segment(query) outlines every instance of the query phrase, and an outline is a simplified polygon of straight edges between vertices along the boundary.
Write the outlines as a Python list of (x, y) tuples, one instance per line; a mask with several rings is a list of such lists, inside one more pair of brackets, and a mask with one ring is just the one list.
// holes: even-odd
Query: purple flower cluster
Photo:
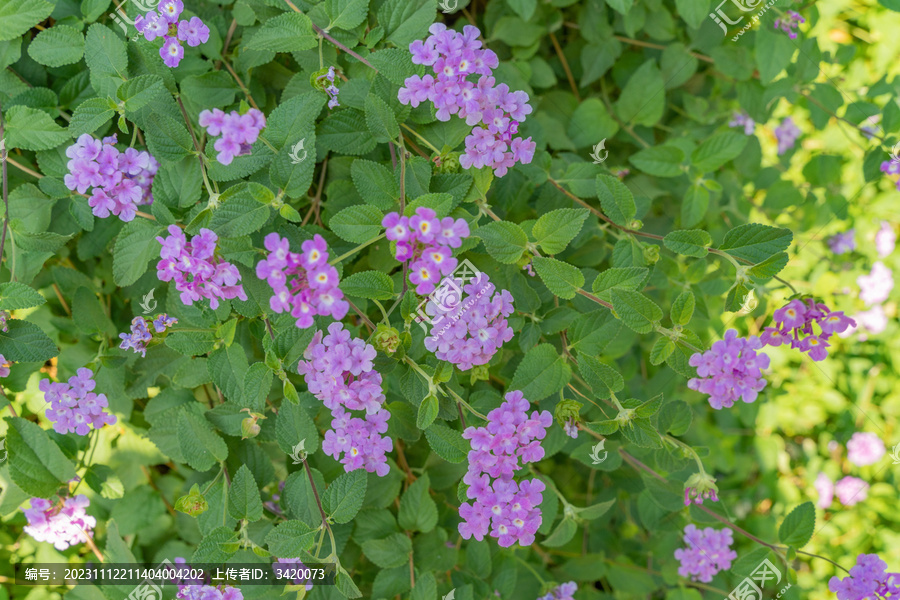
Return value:
[(886, 221), (882, 221), (879, 229), (875, 235), (875, 246), (879, 257), (884, 258), (891, 254), (894, 250), (896, 246), (897, 235), (892, 225)]
[(335, 70), (333, 66), (328, 68), (325, 72), (320, 74), (315, 77), (315, 85), (327, 94), (329, 98), (328, 104), (328, 108), (332, 109), (340, 106), (338, 99), (339, 91), (338, 87), (335, 84)]
[(880, 437), (873, 433), (867, 432), (856, 432), (847, 443), (847, 448), (848, 458), (851, 463), (857, 466), (865, 466), (875, 464), (885, 455), (886, 451), (884, 443)]
[[(273, 572), (275, 577), (279, 579), (285, 579), (292, 574), (307, 568), (300, 558), (278, 558), (273, 565)], [(295, 585), (302, 585), (305, 581), (305, 589), (309, 592), (314, 586), (310, 581), (295, 578), (291, 581)]]
[[(900, 174), (900, 160), (893, 159), (890, 161), (886, 161), (882, 162), (880, 166), (880, 170), (887, 175), (896, 175)], [(895, 186), (898, 191), (900, 191), (900, 178), (895, 182)]]
[(117, 139), (116, 134), (99, 140), (88, 134), (82, 134), (77, 141), (66, 149), (66, 156), (70, 158), (67, 164), (68, 171), (63, 180), (68, 189), (84, 194), (89, 188), (93, 188), (88, 202), (95, 216), (105, 218), (112, 214), (127, 222), (134, 219), (138, 206), (152, 203), (151, 185), (160, 164), (147, 152), (129, 148), (121, 153), (115, 146)]
[(778, 155), (782, 155), (794, 146), (796, 140), (800, 137), (801, 133), (800, 129), (796, 126), (791, 117), (786, 117), (782, 122), (780, 126), (776, 127), (774, 131), (778, 145), (777, 151)]
[(302, 242), (302, 254), (291, 252), (287, 238), (282, 238), (276, 233), (270, 233), (265, 237), (264, 244), (269, 253), (266, 258), (258, 263), (256, 268), (257, 278), (266, 280), (275, 293), (270, 300), (270, 307), (277, 313), (289, 311), (296, 320), (297, 328), (307, 328), (313, 325), (314, 315), (331, 316), (338, 320), (343, 318), (349, 310), (349, 303), (343, 299), (343, 293), (340, 289), (337, 270), (328, 263), (329, 254), (325, 240), (317, 233), (313, 239)]
[(383, 217), (382, 224), (386, 229), (386, 239), (396, 242), (395, 258), (401, 262), (409, 262), (410, 280), (416, 287), (416, 292), (421, 295), (431, 294), (442, 276), (451, 274), (459, 262), (453, 257), (451, 248), (460, 248), (462, 241), (470, 235), (468, 223), (462, 218), (455, 220), (451, 217), (438, 219), (434, 210), (419, 206), (412, 217), (402, 216), (395, 211)]
[(863, 480), (852, 476), (846, 476), (835, 483), (824, 473), (819, 473), (814, 485), (819, 495), (817, 505), (821, 508), (827, 508), (831, 505), (834, 495), (837, 495), (839, 502), (845, 506), (852, 506), (866, 499), (868, 495), (869, 484)]
[(851, 229), (845, 232), (836, 234), (827, 240), (828, 245), (832, 252), (839, 255), (850, 252), (856, 249), (855, 234), (855, 229)]
[(867, 275), (860, 275), (857, 279), (857, 283), (860, 287), (860, 298), (869, 306), (883, 303), (888, 297), (894, 286), (893, 275), (891, 269), (884, 265), (881, 261), (877, 261), (873, 265), (871, 272)]
[(890, 598), (895, 599), (900, 597), (900, 573), (886, 573), (887, 563), (882, 560), (875, 554), (860, 554), (857, 558), (857, 564), (849, 570), (849, 576), (842, 578), (835, 576), (829, 580), (829, 590), (837, 594), (838, 600), (868, 600), (876, 598)]
[(55, 383), (43, 378), (39, 384), (40, 391), (44, 393), (44, 399), (51, 405), (45, 412), (47, 419), (54, 423), (54, 430), (61, 434), (73, 432), (83, 436), (89, 433), (91, 426), (98, 429), (107, 424), (111, 425), (117, 422), (116, 417), (104, 410), (108, 405), (107, 397), (103, 394), (96, 394), (91, 391), (97, 386), (93, 379), (94, 373), (89, 368), (79, 368), (75, 376), (69, 378), (68, 383)]
[(218, 309), (220, 299), (237, 299), (248, 300), (241, 283), (241, 274), (234, 265), (216, 256), (217, 235), (211, 230), (203, 228), (188, 242), (183, 231), (175, 225), (170, 225), (168, 229), (169, 235), (165, 238), (155, 237), (161, 245), (160, 260), (157, 266), (158, 280), (166, 282), (174, 280), (183, 305), (191, 305), (202, 298), (209, 299), (212, 310)]
[(11, 317), (10, 313), (4, 310), (0, 310), (0, 331), (4, 332), (8, 332), (8, 321)]
[(749, 115), (749, 114), (743, 111), (735, 111), (733, 114), (732, 120), (728, 122), (729, 127), (743, 127), (745, 135), (753, 135), (755, 128), (755, 122)]
[(691, 503), (702, 505), (704, 500), (709, 499), (714, 502), (718, 502), (719, 500), (714, 489), (708, 489), (701, 492), (697, 489), (690, 487), (686, 487), (684, 491), (684, 502), (685, 506), (690, 506)]
[(794, 31), (801, 23), (805, 23), (805, 18), (795, 11), (789, 10), (786, 14), (776, 19), (774, 23), (774, 28), (780, 30), (789, 35), (790, 39), (795, 39), (798, 34)]
[(266, 127), (266, 117), (260, 110), (252, 108), (244, 114), (237, 111), (226, 113), (217, 108), (211, 110), (204, 110), (199, 114), (198, 123), (206, 129), (207, 134), (214, 137), (221, 135), (214, 143), (214, 148), (217, 152), (217, 161), (223, 165), (230, 165), (234, 157), (250, 154), (252, 145), (258, 140), (260, 131)]
[(0, 353), (0, 378), (7, 377), (10, 373), (10, 367), (11, 361), (9, 361)]
[[(125, 350), (131, 349), (136, 353), (140, 353), (142, 357), (146, 357), (147, 344), (153, 339), (153, 333), (150, 332), (148, 322), (143, 316), (137, 316), (132, 320), (130, 334), (122, 333), (118, 336), (123, 340), (119, 348)], [(159, 334), (163, 333), (170, 327), (177, 323), (177, 319), (164, 313), (157, 316), (152, 322), (155, 333)]]
[[(386, 453), (392, 450), (392, 439), (382, 435), (387, 432), (390, 414), (383, 406), (385, 396), (382, 390), (382, 376), (372, 367), (376, 352), (373, 346), (357, 338), (353, 339), (340, 322), (330, 324), (324, 339), (321, 331), (317, 331), (298, 364), (298, 372), (303, 375), (310, 392), (322, 401), (332, 414), (332, 430), (326, 431), (322, 445), (323, 451), (341, 462), (347, 472), (361, 468), (384, 477), (389, 471)], [(350, 410), (366, 412), (363, 418), (351, 416)]]
[[(802, 352), (807, 352), (814, 361), (820, 361), (827, 357), (829, 344), (827, 340), (835, 333), (841, 333), (851, 326), (856, 327), (856, 322), (841, 311), (832, 311), (824, 304), (815, 302), (811, 297), (805, 300), (795, 299), (774, 312), (775, 327), (766, 327), (760, 339), (763, 344), (775, 347), (789, 343), (793, 349), (798, 349)], [(813, 324), (817, 325), (820, 331), (818, 335), (813, 334)]]
[(467, 295), (458, 297), (456, 304), (450, 306), (432, 301), (427, 304), (426, 310), (435, 315), (429, 335), (424, 342), (426, 348), (435, 353), (437, 358), (454, 364), (464, 371), (488, 363), (503, 344), (513, 338), (514, 332), (506, 320), (514, 311), (512, 295), (506, 290), (497, 291), (485, 273), (479, 273), (462, 288)]
[(136, 16), (134, 23), (136, 28), (148, 41), (152, 41), (159, 37), (164, 38), (164, 42), (159, 52), (164, 64), (172, 68), (177, 67), (184, 56), (184, 49), (179, 42), (186, 42), (190, 47), (195, 47), (207, 42), (210, 35), (210, 30), (199, 17), (193, 17), (189, 20), (178, 20), (184, 8), (182, 0), (164, 0), (158, 5), (159, 13), (151, 11), (144, 16)]
[(463, 434), (463, 438), (470, 440), (471, 449), (468, 454), (469, 468), (462, 481), (468, 486), (467, 497), (474, 502), (460, 504), (459, 515), (463, 520), (457, 528), (464, 539), (472, 537), (480, 541), (490, 532), (491, 537), (497, 538), (500, 546), (508, 547), (517, 542), (523, 546), (531, 545), (542, 520), (539, 508), (546, 485), (538, 479), (516, 482), (512, 477), (521, 467), (519, 460), (524, 464), (540, 461), (544, 455), (544, 450), (540, 443), (553, 419), (548, 411), (533, 411), (529, 419), (528, 410), (531, 405), (520, 390), (506, 393), (504, 402), (488, 414), (488, 424), (484, 427), (468, 427)]
[(573, 597), (578, 588), (577, 584), (573, 581), (565, 583), (558, 586), (548, 594), (537, 599), (538, 600), (574, 600)]
[(87, 536), (92, 536), (92, 531), (96, 524), (96, 519), (86, 514), (86, 509), (90, 504), (89, 499), (84, 495), (80, 494), (76, 496), (67, 498), (63, 502), (54, 503), (46, 499), (32, 498), (30, 502), (30, 509), (25, 509), (24, 514), (28, 523), (22, 530), (33, 537), (36, 541), (52, 543), (57, 550), (64, 550), (72, 545), (87, 542)]
[(740, 399), (747, 403), (752, 403), (767, 383), (760, 372), (769, 366), (769, 358), (765, 353), (756, 353), (763, 345), (755, 335), (745, 338), (738, 337), (737, 330), (731, 329), (726, 332), (724, 339), (715, 342), (709, 351), (692, 355), (688, 364), (697, 368), (698, 378), (689, 379), (688, 388), (710, 395), (709, 403), (716, 410), (733, 406), (735, 400)]
[[(493, 51), (481, 48), (480, 31), (477, 27), (466, 25), (462, 34), (447, 28), (444, 24), (436, 23), (429, 28), (431, 35), (424, 41), (417, 40), (410, 45), (413, 63), (432, 67), (434, 74), (422, 77), (415, 75), (406, 79), (398, 95), (400, 102), (415, 107), (427, 99), (435, 105), (437, 120), (448, 121), (451, 115), (456, 114), (474, 128), (465, 141), (466, 151), (458, 160), (464, 168), (491, 166), (498, 177), (502, 177), (517, 161), (526, 164), (531, 162), (537, 144), (530, 139), (514, 138), (520, 125), (532, 111), (527, 93), (523, 91), (510, 92), (506, 84), (495, 85), (492, 69), (499, 65), (498, 57)], [(477, 82), (468, 81), (469, 76), (480, 76)]]
[(730, 568), (733, 560), (737, 557), (737, 553), (730, 548), (733, 541), (731, 529), (725, 528), (718, 530), (710, 527), (700, 530), (694, 524), (690, 524), (685, 527), (683, 540), (689, 547), (675, 550), (674, 557), (681, 562), (678, 572), (680, 576), (685, 577), (690, 576), (692, 580), (707, 583), (719, 572)]

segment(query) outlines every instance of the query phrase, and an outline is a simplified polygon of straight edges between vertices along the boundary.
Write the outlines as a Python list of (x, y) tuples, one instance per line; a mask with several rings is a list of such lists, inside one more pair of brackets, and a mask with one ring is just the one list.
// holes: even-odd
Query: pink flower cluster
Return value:
[(82, 134), (75, 143), (66, 149), (68, 174), (63, 178), (66, 187), (81, 194), (93, 187), (88, 203), (94, 215), (103, 218), (112, 214), (127, 222), (134, 219), (138, 206), (153, 203), (151, 188), (154, 176), (160, 165), (148, 152), (129, 148), (121, 153), (115, 146), (117, 139), (116, 134), (99, 140), (88, 134)]
[(439, 303), (433, 301), (426, 304), (426, 310), (436, 315), (432, 320), (432, 327), (424, 342), (426, 348), (435, 353), (437, 358), (454, 364), (464, 371), (476, 366), (487, 364), (504, 343), (512, 340), (514, 333), (506, 318), (513, 313), (513, 297), (507, 290), (497, 291), (485, 273), (478, 273), (463, 289), (467, 295), (453, 298), (458, 301), (452, 305), (445, 296)]
[(886, 573), (887, 564), (875, 554), (860, 554), (857, 558), (857, 564), (849, 570), (849, 576), (842, 578), (834, 576), (829, 580), (829, 590), (836, 594), (839, 600), (868, 600), (876, 598), (893, 599), (900, 598), (900, 573)]
[(217, 152), (217, 161), (223, 165), (230, 165), (234, 157), (250, 154), (252, 145), (258, 140), (260, 131), (266, 127), (266, 117), (260, 110), (252, 108), (245, 114), (234, 111), (226, 113), (217, 108), (210, 110), (204, 110), (199, 115), (199, 124), (206, 129), (207, 134), (214, 137), (221, 135), (214, 143), (214, 148)]
[(453, 257), (451, 248), (460, 248), (462, 241), (470, 235), (468, 223), (462, 218), (455, 220), (451, 217), (438, 219), (434, 210), (419, 206), (412, 217), (402, 216), (395, 211), (383, 217), (382, 224), (386, 229), (386, 239), (396, 242), (395, 258), (401, 262), (410, 261), (410, 280), (416, 287), (416, 292), (422, 296), (431, 293), (442, 276), (451, 274), (459, 262)]
[(349, 303), (343, 299), (343, 293), (340, 289), (337, 270), (328, 263), (329, 254), (325, 240), (317, 233), (313, 239), (302, 242), (302, 254), (291, 252), (287, 238), (282, 238), (276, 233), (270, 233), (265, 237), (264, 244), (269, 253), (266, 258), (258, 263), (256, 268), (257, 278), (266, 280), (275, 293), (270, 300), (270, 307), (277, 313), (289, 311), (296, 320), (297, 328), (307, 328), (313, 325), (314, 315), (329, 316), (341, 320), (349, 310)]
[[(385, 396), (382, 390), (382, 376), (372, 367), (376, 352), (373, 346), (357, 338), (352, 339), (341, 323), (337, 322), (328, 326), (328, 335), (323, 336), (322, 331), (317, 331), (298, 364), (298, 372), (303, 375), (310, 392), (322, 401), (332, 414), (332, 430), (326, 431), (322, 445), (323, 451), (341, 462), (347, 472), (361, 468), (384, 477), (389, 471), (386, 453), (392, 450), (392, 439), (382, 435), (387, 432), (390, 414), (383, 406)], [(352, 416), (349, 411), (366, 411), (362, 418)]]
[(183, 305), (191, 305), (202, 298), (209, 299), (212, 310), (218, 309), (220, 299), (235, 299), (248, 300), (241, 283), (241, 274), (234, 265), (216, 256), (217, 235), (209, 229), (204, 228), (188, 242), (183, 231), (175, 225), (168, 226), (169, 236), (155, 238), (162, 246), (160, 253), (161, 259), (157, 265), (158, 280), (166, 282), (174, 280)]
[[(767, 345), (775, 347), (789, 343), (793, 349), (798, 349), (802, 352), (807, 352), (814, 361), (820, 361), (827, 357), (827, 349), (830, 345), (827, 340), (835, 333), (841, 333), (851, 326), (856, 327), (856, 322), (841, 311), (832, 311), (824, 304), (815, 302), (811, 297), (805, 300), (795, 299), (774, 312), (775, 327), (766, 327), (760, 338), (763, 345)], [(813, 324), (817, 325), (820, 331), (818, 335), (813, 334)]]
[(871, 272), (866, 275), (860, 275), (857, 279), (857, 283), (860, 287), (860, 298), (868, 305), (877, 305), (886, 301), (894, 286), (893, 274), (891, 269), (885, 265), (881, 261), (877, 261), (873, 265)]
[(829, 508), (833, 501), (834, 495), (838, 496), (838, 501), (845, 506), (852, 506), (866, 499), (868, 495), (869, 484), (863, 480), (852, 476), (846, 476), (835, 483), (824, 473), (819, 473), (814, 485), (819, 495), (818, 506), (824, 509)]
[(690, 576), (692, 580), (707, 583), (719, 572), (730, 568), (733, 560), (737, 558), (737, 553), (730, 548), (733, 541), (731, 529), (725, 528), (719, 530), (709, 527), (701, 530), (692, 524), (685, 526), (683, 541), (687, 544), (687, 548), (682, 548), (675, 550), (674, 556), (680, 563), (678, 574), (683, 577)]
[(159, 37), (164, 37), (164, 43), (159, 52), (164, 64), (171, 68), (177, 67), (184, 56), (184, 49), (179, 42), (186, 42), (190, 47), (195, 47), (207, 42), (210, 34), (209, 27), (203, 23), (199, 17), (193, 17), (189, 20), (178, 20), (184, 8), (182, 0), (164, 0), (158, 4), (159, 15), (154, 11), (150, 11), (144, 16), (136, 16), (134, 23), (136, 28), (148, 41), (152, 41)]
[(470, 440), (471, 448), (468, 454), (469, 468), (462, 481), (468, 486), (467, 497), (474, 502), (461, 504), (459, 514), (463, 521), (457, 528), (464, 539), (472, 537), (481, 541), (490, 529), (490, 536), (498, 539), (499, 546), (508, 547), (517, 542), (523, 546), (531, 545), (542, 520), (539, 508), (546, 485), (538, 479), (516, 482), (513, 477), (523, 464), (537, 462), (543, 458), (544, 450), (540, 444), (553, 420), (549, 411), (533, 411), (530, 418), (527, 412), (531, 405), (520, 390), (507, 393), (504, 402), (488, 414), (488, 424), (484, 427), (468, 427), (463, 434), (463, 438)]
[[(435, 105), (437, 120), (449, 121), (451, 115), (456, 114), (474, 128), (465, 141), (466, 151), (458, 160), (464, 168), (491, 166), (498, 177), (502, 177), (517, 161), (527, 165), (532, 160), (536, 145), (531, 139), (514, 138), (519, 126), (532, 111), (527, 93), (523, 91), (510, 92), (506, 84), (496, 85), (491, 70), (500, 64), (497, 55), (491, 50), (481, 48), (480, 31), (475, 26), (465, 25), (462, 34), (447, 28), (444, 24), (436, 23), (429, 28), (431, 35), (424, 41), (417, 40), (410, 45), (413, 63), (432, 67), (434, 74), (423, 77), (416, 75), (407, 78), (398, 95), (400, 102), (415, 107), (427, 99)], [(468, 81), (469, 76), (480, 76), (477, 82)]]
[(10, 367), (11, 361), (9, 361), (0, 353), (0, 378), (7, 377), (10, 373)]
[(537, 599), (538, 600), (574, 600), (573, 597), (578, 588), (577, 584), (573, 581), (565, 583), (558, 586), (547, 594)]
[(96, 524), (96, 519), (86, 514), (86, 509), (90, 504), (89, 499), (84, 495), (80, 494), (56, 503), (40, 498), (32, 498), (30, 502), (31, 508), (23, 510), (28, 523), (22, 530), (37, 541), (52, 543), (57, 550), (64, 550), (73, 545), (87, 542), (87, 536), (92, 536), (92, 531)]
[(857, 466), (865, 466), (877, 463), (886, 453), (885, 444), (879, 436), (870, 432), (855, 432), (846, 445), (847, 449), (848, 459), (851, 463)]
[(106, 394), (96, 394), (92, 392), (96, 385), (93, 371), (86, 368), (79, 368), (75, 376), (69, 378), (68, 383), (52, 382), (48, 379), (42, 379), (39, 384), (40, 391), (44, 393), (44, 400), (51, 404), (44, 415), (51, 421), (56, 432), (62, 434), (73, 432), (81, 436), (89, 434), (91, 426), (98, 429), (108, 424), (113, 425), (117, 420), (115, 416), (105, 411), (108, 406)]
[(731, 329), (726, 332), (724, 339), (715, 342), (709, 351), (692, 355), (688, 364), (697, 368), (698, 378), (689, 379), (688, 388), (710, 395), (709, 403), (716, 410), (733, 406), (735, 400), (740, 399), (747, 403), (752, 403), (767, 383), (760, 372), (769, 366), (769, 356), (757, 352), (763, 345), (755, 335), (745, 338), (738, 337), (737, 330)]

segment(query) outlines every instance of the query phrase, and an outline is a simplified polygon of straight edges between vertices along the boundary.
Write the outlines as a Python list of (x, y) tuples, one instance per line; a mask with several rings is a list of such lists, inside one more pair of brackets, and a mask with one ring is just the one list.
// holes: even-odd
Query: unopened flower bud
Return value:
[(400, 344), (400, 332), (395, 328), (380, 322), (376, 328), (373, 338), (372, 344), (376, 349), (389, 354), (395, 353)]
[(195, 517), (205, 512), (209, 508), (206, 500), (200, 492), (197, 484), (194, 484), (187, 495), (178, 498), (174, 506), (175, 510), (185, 513), (193, 517)]
[(652, 265), (659, 261), (660, 255), (659, 247), (654, 245), (646, 245), (643, 249), (643, 257), (646, 262), (650, 265)]

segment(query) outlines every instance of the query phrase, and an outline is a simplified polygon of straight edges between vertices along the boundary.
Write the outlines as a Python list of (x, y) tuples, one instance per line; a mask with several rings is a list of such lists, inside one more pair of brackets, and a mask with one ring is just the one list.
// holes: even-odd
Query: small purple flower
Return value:
[(191, 47), (195, 47), (207, 42), (209, 38), (210, 32), (209, 28), (202, 21), (199, 17), (194, 16), (188, 21), (179, 21), (177, 28), (177, 35), (178, 39), (185, 42)]
[(692, 524), (688, 524), (684, 530), (684, 541), (688, 547), (675, 550), (674, 556), (680, 563), (678, 574), (683, 577), (689, 577), (693, 580), (708, 583), (718, 572), (731, 568), (732, 561), (737, 558), (737, 553), (730, 548), (733, 542), (731, 529), (725, 528), (719, 530), (709, 527), (701, 530)]
[(165, 65), (173, 68), (178, 66), (184, 55), (184, 50), (177, 38), (167, 36), (165, 42), (160, 49), (159, 53), (162, 58)]
[(728, 122), (729, 127), (743, 127), (745, 135), (753, 135), (755, 128), (755, 122), (749, 115), (749, 114), (743, 111), (735, 111), (733, 114), (732, 120)]
[(782, 122), (780, 126), (775, 128), (774, 132), (778, 143), (778, 155), (782, 155), (794, 146), (796, 140), (800, 137), (801, 133), (800, 129), (795, 125), (791, 117), (786, 117)]
[[(830, 347), (829, 338), (835, 333), (840, 334), (855, 326), (857, 322), (840, 311), (832, 311), (825, 304), (817, 303), (811, 298), (792, 300), (774, 313), (775, 326), (766, 327), (759, 339), (764, 345), (777, 346), (788, 343), (792, 348), (808, 353), (813, 360), (820, 361), (827, 357), (827, 348)], [(820, 331), (818, 335), (814, 333), (813, 325), (817, 325)]]
[(89, 499), (84, 495), (79, 494), (56, 503), (40, 498), (31, 498), (30, 508), (23, 511), (28, 523), (22, 530), (39, 542), (51, 542), (57, 550), (64, 550), (73, 545), (88, 542), (87, 536), (93, 537), (93, 529), (96, 525), (96, 519), (86, 514), (86, 509), (90, 504)]
[(169, 30), (168, 22), (154, 11), (151, 11), (143, 17), (139, 15), (135, 19), (135, 25), (138, 31), (143, 34), (148, 41), (152, 41), (159, 37), (165, 36)]
[(257, 141), (260, 132), (266, 125), (265, 115), (257, 109), (250, 109), (247, 113), (242, 115), (237, 110), (227, 114), (218, 109), (202, 111), (199, 115), (199, 124), (205, 128), (210, 136), (223, 135), (214, 142), (214, 147), (217, 152), (217, 161), (224, 165), (228, 165), (232, 162), (234, 157), (250, 154), (252, 145)]
[(829, 581), (829, 590), (836, 594), (839, 600), (867, 600), (875, 598), (895, 598), (900, 597), (900, 573), (886, 573), (887, 564), (875, 554), (860, 554), (857, 558), (857, 564), (851, 568), (847, 577), (841, 578), (834, 576)]
[(789, 35), (790, 39), (795, 39), (798, 34), (794, 31), (801, 23), (805, 23), (805, 19), (797, 12), (789, 10), (786, 14), (776, 19), (774, 23), (774, 28), (780, 30)]
[(68, 383), (55, 383), (43, 378), (39, 384), (40, 391), (44, 393), (44, 400), (51, 405), (44, 414), (52, 423), (56, 432), (62, 434), (73, 432), (79, 435), (87, 435), (92, 427), (98, 429), (106, 425), (116, 424), (117, 418), (104, 410), (108, 407), (108, 400), (104, 394), (96, 394), (91, 391), (97, 386), (93, 378), (94, 374), (89, 368), (80, 368), (75, 376), (69, 378)]
[(886, 449), (883, 441), (876, 434), (867, 432), (856, 432), (847, 443), (848, 460), (856, 466), (865, 466), (877, 463), (886, 454)]
[(828, 239), (827, 243), (832, 252), (839, 255), (856, 250), (855, 233), (854, 229), (851, 229), (845, 232), (836, 234)]
[(547, 594), (537, 599), (538, 600), (574, 600), (574, 594), (578, 588), (577, 584), (573, 581), (568, 582), (560, 585)]
[(764, 345), (756, 336), (745, 338), (738, 337), (737, 330), (729, 329), (724, 338), (714, 343), (709, 351), (692, 355), (688, 363), (697, 369), (698, 378), (691, 378), (688, 383), (689, 388), (709, 395), (710, 405), (717, 410), (733, 406), (735, 400), (740, 399), (747, 403), (751, 403), (755, 401), (760, 391), (765, 388), (767, 382), (762, 375), (762, 370), (769, 366), (769, 357), (765, 354), (756, 352)]
[(178, 22), (178, 19), (184, 8), (183, 2), (180, 0), (164, 0), (156, 7), (159, 9), (161, 17), (166, 21), (173, 24)]
[(8, 322), (11, 317), (10, 313), (4, 310), (0, 310), (0, 331), (4, 332), (8, 332), (9, 329)]

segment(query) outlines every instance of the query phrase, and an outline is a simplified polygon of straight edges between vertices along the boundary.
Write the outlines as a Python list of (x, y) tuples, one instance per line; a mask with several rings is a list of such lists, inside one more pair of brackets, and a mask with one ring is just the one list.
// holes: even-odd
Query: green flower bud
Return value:
[(199, 490), (199, 486), (195, 483), (187, 494), (177, 499), (174, 506), (175, 510), (185, 513), (193, 517), (195, 517), (205, 512), (209, 507), (207, 502)]
[(456, 152), (443, 152), (439, 155), (434, 157), (433, 161), (435, 164), (435, 171), (438, 173), (442, 173), (446, 174), (451, 173), (458, 173), (460, 170), (460, 164), (459, 159), (460, 153)]
[(372, 344), (376, 349), (389, 354), (395, 353), (400, 344), (400, 332), (395, 328), (383, 323), (377, 325), (373, 338)]
[(256, 437), (260, 432), (260, 426), (253, 417), (249, 417), (242, 420), (241, 427), (242, 439), (246, 439)]
[(559, 424), (564, 427), (570, 421), (580, 421), (580, 410), (583, 405), (581, 403), (571, 399), (562, 399), (556, 406), (554, 412), (554, 417)]
[(650, 265), (652, 265), (659, 261), (660, 255), (659, 247), (654, 245), (645, 245), (643, 249), (643, 257), (646, 262)]
[(488, 381), (490, 376), (489, 375), (489, 367), (486, 365), (478, 365), (473, 367), (470, 371), (470, 382), (473, 386), (475, 382), (480, 381)]

